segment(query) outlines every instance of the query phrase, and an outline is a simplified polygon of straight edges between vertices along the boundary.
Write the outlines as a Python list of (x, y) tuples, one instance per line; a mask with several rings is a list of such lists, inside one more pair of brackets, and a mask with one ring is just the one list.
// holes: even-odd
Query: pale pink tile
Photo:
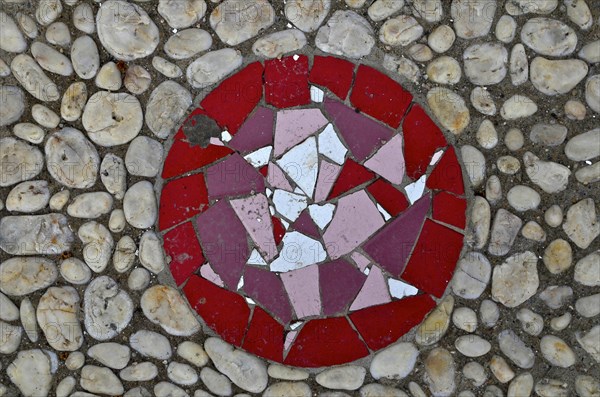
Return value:
[(390, 302), (391, 298), (388, 291), (388, 287), (384, 276), (381, 270), (377, 267), (373, 266), (361, 290), (355, 299), (350, 308), (353, 311), (368, 307), (382, 304)]
[(265, 259), (268, 261), (276, 255), (276, 245), (274, 239), (273, 230), (267, 197), (263, 193), (231, 201), (231, 206), (260, 251), (265, 255)]
[(398, 134), (393, 137), (385, 144), (368, 160), (363, 164), (368, 168), (395, 184), (401, 184), (402, 182), (405, 170), (405, 163), (402, 148), (402, 137)]
[(294, 109), (290, 110), (282, 110), (277, 113), (274, 142), (274, 154), (276, 157), (282, 154), (287, 150), (306, 139), (307, 137), (316, 132), (328, 123), (328, 121), (319, 109)]
[(354, 251), (351, 255), (351, 257), (361, 271), (364, 271), (370, 263), (369, 259), (359, 252)]
[(319, 275), (318, 266), (315, 265), (287, 272), (280, 275), (293, 307), (296, 313), (297, 318), (319, 315), (321, 311), (321, 301), (319, 287)]
[(268, 165), (267, 182), (274, 188), (285, 190), (291, 192), (294, 190), (293, 188), (287, 179), (283, 171), (279, 166), (274, 163), (270, 162)]
[(318, 203), (318, 202), (326, 200), (340, 172), (342, 167), (339, 165), (329, 162), (325, 160), (321, 160), (317, 180), (314, 200)]
[(211, 266), (208, 263), (200, 267), (200, 275), (205, 279), (220, 287), (224, 287), (224, 284), (222, 280), (219, 275), (215, 273)]

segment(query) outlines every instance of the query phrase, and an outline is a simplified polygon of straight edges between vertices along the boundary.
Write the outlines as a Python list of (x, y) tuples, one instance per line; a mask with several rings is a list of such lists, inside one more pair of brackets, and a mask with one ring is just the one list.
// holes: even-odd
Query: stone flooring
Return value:
[(0, 0), (0, 396), (361, 396), (600, 396), (600, 121), (600, 5), (594, 0), (286, 0), (149, 0)]

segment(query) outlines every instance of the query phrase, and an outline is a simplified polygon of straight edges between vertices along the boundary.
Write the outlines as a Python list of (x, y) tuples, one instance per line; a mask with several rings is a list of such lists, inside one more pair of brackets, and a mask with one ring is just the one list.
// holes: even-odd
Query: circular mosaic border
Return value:
[[(436, 125), (400, 84), (368, 65), (356, 65), (341, 58), (314, 56), (311, 68), (308, 57), (300, 55), (250, 64), (224, 81), (204, 98), (179, 129), (164, 163), (162, 177), (165, 181), (162, 189), (159, 214), (159, 228), (163, 233), (165, 251), (171, 257), (170, 270), (176, 283), (182, 288), (189, 302), (206, 324), (226, 341), (263, 358), (299, 367), (321, 367), (351, 362), (391, 344), (419, 323), (435, 305), (434, 297), (442, 297), (462, 250), (467, 207), (462, 171), (455, 152)], [(204, 172), (215, 164), (222, 164), (236, 151), (217, 143), (221, 129), (234, 136), (258, 109), (273, 108), (278, 109), (301, 108), (311, 104), (311, 86), (323, 88), (331, 98), (360, 117), (390, 129), (402, 131), (405, 173), (412, 182), (423, 181), (425, 192), (421, 201), (427, 208), (411, 246), (411, 251), (404, 253), (404, 264), (396, 265), (395, 275), (418, 289), (421, 293), (333, 317), (309, 319), (297, 330), (241, 295), (220, 286), (202, 276), (201, 269), (207, 260), (199, 235), (198, 218), (218, 201), (208, 193)], [(412, 208), (402, 193), (383, 178), (346, 182), (345, 191), (364, 185), (371, 196), (399, 223), (407, 223)], [(370, 253), (371, 259), (394, 261), (398, 256), (381, 253), (399, 242), (393, 240)], [(275, 241), (278, 245), (286, 230), (274, 224)], [(263, 98), (263, 89), (265, 107), (258, 106)], [(203, 133), (194, 134), (200, 127)]]

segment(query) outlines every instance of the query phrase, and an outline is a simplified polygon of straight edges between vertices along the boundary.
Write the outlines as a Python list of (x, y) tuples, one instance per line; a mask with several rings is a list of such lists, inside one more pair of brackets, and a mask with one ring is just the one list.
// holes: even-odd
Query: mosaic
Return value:
[(376, 69), (337, 58), (315, 56), (311, 69), (307, 56), (294, 56), (250, 64), (212, 90), (182, 125), (165, 160), (159, 218), (172, 275), (204, 322), (226, 341), (267, 359), (299, 367), (320, 367), (353, 361), (391, 344), (421, 321), (444, 293), (462, 249), (466, 207), (462, 172), (455, 151), (432, 120), (402, 86)]

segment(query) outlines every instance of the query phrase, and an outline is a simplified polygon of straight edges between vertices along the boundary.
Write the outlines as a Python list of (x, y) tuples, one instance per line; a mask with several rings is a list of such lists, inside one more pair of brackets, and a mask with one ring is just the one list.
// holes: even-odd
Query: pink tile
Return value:
[(359, 252), (356, 251), (351, 254), (351, 258), (353, 259), (357, 266), (361, 271), (364, 271), (370, 263), (369, 259)]
[(323, 237), (328, 252), (331, 258), (335, 259), (350, 252), (365, 241), (374, 233), (385, 224), (385, 222), (374, 203), (370, 199), (365, 190), (361, 190), (338, 199), (338, 206), (333, 218)]
[(258, 194), (256, 195), (234, 200), (231, 200), (231, 204), (238, 217), (241, 221), (255, 244), (264, 255), (266, 260), (269, 261), (276, 255), (276, 245), (274, 239), (268, 200), (264, 194)]
[(349, 309), (353, 311), (368, 307), (382, 304), (390, 302), (391, 298), (389, 294), (387, 284), (384, 276), (381, 270), (377, 267), (373, 266), (361, 290)]
[(333, 186), (342, 167), (341, 166), (325, 160), (321, 160), (317, 180), (315, 192), (315, 202), (319, 203), (318, 202), (326, 200)]
[(402, 147), (402, 136), (398, 134), (393, 137), (385, 144), (368, 160), (364, 164), (365, 166), (391, 182), (398, 185), (402, 183), (403, 178), (405, 171), (405, 165)]
[(328, 120), (323, 115), (319, 109), (294, 109), (290, 110), (282, 110), (277, 113), (274, 142), (274, 156), (279, 156), (292, 147), (301, 142), (327, 124)]
[(216, 274), (210, 264), (204, 264), (200, 269), (200, 275), (205, 279), (220, 287), (224, 287), (224, 284), (222, 280), (219, 276), (220, 275)]
[(284, 347), (284, 351), (288, 351), (295, 339), (298, 334), (299, 330), (295, 330), (288, 332), (285, 336)]
[(284, 173), (279, 166), (274, 163), (270, 162), (268, 165), (267, 181), (271, 186), (271, 187), (280, 189), (292, 192), (293, 188), (287, 179)]
[(319, 270), (317, 265), (314, 265), (280, 274), (282, 280), (296, 314), (297, 318), (320, 315), (321, 309), (321, 301), (319, 289)]

